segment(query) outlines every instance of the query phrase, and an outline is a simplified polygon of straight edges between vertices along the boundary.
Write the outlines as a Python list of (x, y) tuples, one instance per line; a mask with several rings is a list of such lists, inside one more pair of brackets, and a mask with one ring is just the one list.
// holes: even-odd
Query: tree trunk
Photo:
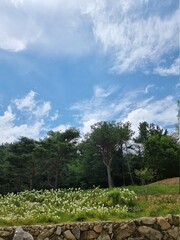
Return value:
[(132, 174), (130, 165), (128, 160), (127, 159), (127, 164), (130, 177), (132, 185), (134, 185), (133, 177)]
[(106, 165), (107, 170), (108, 182), (108, 188), (112, 188), (113, 186), (113, 184), (111, 174), (110, 165)]
[(30, 192), (32, 190), (33, 186), (33, 180), (31, 176), (30, 178)]
[(56, 160), (55, 165), (55, 178), (54, 189), (57, 189), (58, 188), (59, 174), (59, 162), (60, 161)]

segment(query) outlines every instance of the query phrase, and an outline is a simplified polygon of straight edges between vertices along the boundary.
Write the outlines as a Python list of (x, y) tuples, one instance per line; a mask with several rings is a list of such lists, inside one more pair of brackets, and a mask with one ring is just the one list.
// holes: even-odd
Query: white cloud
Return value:
[(149, 84), (149, 86), (148, 84), (144, 91), (144, 93), (149, 93), (150, 89), (154, 87), (154, 85), (153, 84)]
[(40, 137), (43, 131), (48, 131), (50, 126), (49, 125), (52, 121), (51, 117), (56, 117), (52, 112), (51, 116), (51, 106), (50, 102), (46, 101), (41, 101), (36, 99), (37, 95), (34, 91), (30, 91), (26, 96), (22, 98), (18, 98), (12, 101), (12, 103), (8, 106), (6, 111), (0, 116), (0, 130), (1, 134), (0, 139), (0, 143), (7, 142), (12, 142), (16, 140), (21, 136), (24, 136), (36, 139)]
[(114, 87), (115, 88), (104, 89), (97, 86), (94, 89), (94, 94), (91, 99), (88, 99), (84, 101), (79, 102), (75, 104), (71, 107), (71, 110), (79, 112), (80, 113), (76, 115), (76, 118), (81, 127), (81, 131), (83, 135), (84, 134), (90, 131), (90, 126), (100, 121), (109, 120), (109, 121), (114, 120), (118, 118), (120, 113), (123, 115), (124, 114), (128, 111), (132, 103), (132, 98), (136, 96), (137, 96), (138, 92), (135, 91), (131, 93), (127, 93), (127, 95), (125, 96), (119, 96), (114, 99), (114, 95), (116, 95), (118, 89)]
[(165, 55), (169, 54), (171, 55), (175, 50), (178, 51), (179, 45), (178, 39), (179, 35), (179, 10), (178, 8), (172, 12), (167, 13), (164, 15), (167, 6), (169, 8), (169, 2), (162, 1), (154, 3), (155, 2), (148, 0), (130, 1), (120, 1), (112, 0), (111, 2), (107, 1), (98, 0), (88, 3), (86, 13), (92, 17), (94, 34), (96, 38), (108, 53), (112, 54), (114, 63), (112, 70), (119, 73), (138, 70), (139, 69), (146, 70), (146, 66), (150, 63), (157, 66), (158, 62), (163, 59)]
[[(168, 66), (164, 69), (160, 67), (158, 68), (159, 63), (167, 57), (170, 59), (179, 48), (179, 17), (180, 11), (178, 7), (173, 8), (174, 1), (162, 1), (140, 0), (136, 1), (132, 0), (123, 0), (119, 1), (115, 0), (96, 0), (92, 1), (76, 0), (25, 0), (0, 0), (0, 49), (18, 52), (24, 50), (29, 50), (44, 54), (75, 55), (75, 56), (87, 53), (94, 46), (95, 42), (101, 45), (112, 61), (112, 71), (119, 73), (140, 70), (146, 72), (155, 70), (156, 74), (165, 75), (170, 74), (174, 75), (177, 70), (177, 65)], [(150, 64), (152, 69), (147, 69)]]
[(57, 120), (59, 116), (59, 112), (57, 111), (53, 114), (55, 115), (53, 115), (49, 118), (53, 121)]
[(36, 116), (37, 119), (39, 119), (43, 117), (48, 117), (49, 113), (51, 109), (51, 105), (50, 102), (43, 102), (42, 104), (37, 107), (36, 108), (32, 113)]
[[(94, 94), (92, 98), (75, 104), (72, 106), (71, 110), (75, 110), (80, 113), (76, 117), (82, 133), (84, 134), (90, 131), (90, 126), (100, 121), (111, 121), (113, 120), (127, 122), (125, 121), (130, 121), (132, 124), (132, 129), (137, 132), (139, 123), (143, 121), (147, 121), (149, 123), (154, 123), (164, 127), (175, 124), (176, 120), (177, 111), (176, 100), (171, 96), (161, 99), (156, 99), (152, 96), (148, 98), (142, 100), (138, 97), (143, 94), (144, 90), (140, 90), (136, 91), (128, 92), (122, 95), (118, 95), (117, 92), (108, 90), (101, 89), (96, 87), (94, 90)], [(96, 94), (98, 88), (98, 91), (106, 92), (102, 98)]]
[(37, 93), (33, 91), (30, 91), (24, 98), (16, 99), (15, 98), (14, 102), (18, 110), (23, 111), (29, 112), (30, 114), (35, 116), (38, 120), (39, 119), (43, 117), (47, 117), (49, 113), (50, 109), (51, 111), (51, 106), (50, 102), (38, 102), (35, 98), (37, 95)]
[(176, 117), (177, 113), (177, 107), (175, 99), (171, 96), (167, 96), (166, 98), (160, 100), (156, 100), (148, 102), (144, 105), (142, 106), (138, 106), (139, 102), (137, 105), (133, 110), (128, 113), (127, 117), (124, 118), (123, 121), (130, 121), (132, 124), (133, 129), (137, 132), (139, 123), (145, 121), (149, 123), (154, 123), (159, 125), (163, 127), (171, 125), (175, 125), (176, 121), (177, 121)]
[(0, 39), (0, 49), (2, 49), (16, 52), (24, 50), (31, 50), (42, 53), (55, 54), (81, 54), (89, 50), (92, 45), (90, 40), (92, 35), (89, 29), (89, 25), (84, 15), (82, 15), (80, 10), (81, 0), (52, 0), (40, 0), (36, 1), (32, 0), (14, 0), (10, 1), (4, 0), (0, 0), (0, 30), (1, 34)]
[(179, 76), (180, 74), (180, 59), (178, 58), (176, 59), (175, 59), (173, 63), (168, 67), (158, 67), (154, 69), (154, 73), (162, 76)]
[(24, 98), (16, 99), (14, 101), (15, 104), (18, 109), (21, 110), (26, 109), (30, 111), (35, 107), (35, 99), (36, 93), (34, 91), (30, 91)]
[(73, 127), (69, 124), (61, 124), (52, 129), (52, 131), (59, 131), (63, 132), (71, 127)]
[[(110, 119), (112, 115), (112, 114), (111, 110), (116, 111), (117, 111), (118, 105), (113, 105), (113, 103), (109, 105), (108, 98), (109, 97), (115, 92), (115, 88), (110, 88), (106, 90), (95, 85), (94, 90), (94, 94), (92, 98), (87, 100), (76, 103), (71, 107), (71, 110), (76, 111), (81, 113), (77, 115), (76, 116), (77, 120), (78, 120), (82, 127), (81, 128), (81, 132), (84, 134), (90, 131), (90, 126), (97, 122), (101, 121), (105, 119)], [(107, 107), (106, 105), (107, 102)]]

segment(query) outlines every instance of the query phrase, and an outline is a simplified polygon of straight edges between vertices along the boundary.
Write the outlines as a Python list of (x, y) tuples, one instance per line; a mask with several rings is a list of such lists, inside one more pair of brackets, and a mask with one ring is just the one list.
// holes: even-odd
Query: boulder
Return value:
[(15, 231), (15, 233), (13, 239), (14, 240), (34, 240), (33, 236), (29, 233), (24, 231), (21, 227), (17, 227)]

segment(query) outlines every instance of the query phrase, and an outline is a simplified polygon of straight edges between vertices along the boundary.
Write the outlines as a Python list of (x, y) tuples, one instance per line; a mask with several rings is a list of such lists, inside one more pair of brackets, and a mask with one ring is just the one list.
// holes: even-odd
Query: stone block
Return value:
[(170, 228), (171, 226), (168, 221), (167, 221), (162, 217), (158, 217), (157, 220), (158, 225), (160, 226), (162, 230), (166, 230)]
[(131, 236), (135, 230), (136, 227), (134, 222), (131, 222), (127, 223), (121, 226), (116, 229), (115, 228), (114, 235), (114, 240), (121, 240), (126, 239), (126, 238)]
[(162, 238), (162, 233), (157, 230), (150, 227), (144, 226), (140, 226), (138, 229), (138, 231), (141, 235), (142, 236), (152, 240), (161, 240)]
[(67, 231), (63, 232), (63, 237), (64, 235), (65, 239), (70, 240), (76, 240), (75, 236), (72, 234), (70, 230), (65, 230)]

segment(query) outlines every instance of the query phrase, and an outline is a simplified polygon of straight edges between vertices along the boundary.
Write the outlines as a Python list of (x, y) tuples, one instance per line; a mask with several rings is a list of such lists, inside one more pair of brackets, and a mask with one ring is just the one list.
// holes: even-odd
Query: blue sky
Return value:
[(176, 102), (180, 97), (179, 64), (179, 20), (180, 12), (177, 0), (75, 0), (0, 0), (0, 7), (0, 137), (0, 143), (16, 141), (21, 135), (37, 139), (42, 138), (49, 130), (62, 131), (69, 127), (76, 127), (84, 134), (90, 131), (90, 126), (99, 121), (131, 121), (133, 130), (137, 132), (139, 122), (146, 121), (157, 124), (172, 131), (177, 121), (177, 106)]

